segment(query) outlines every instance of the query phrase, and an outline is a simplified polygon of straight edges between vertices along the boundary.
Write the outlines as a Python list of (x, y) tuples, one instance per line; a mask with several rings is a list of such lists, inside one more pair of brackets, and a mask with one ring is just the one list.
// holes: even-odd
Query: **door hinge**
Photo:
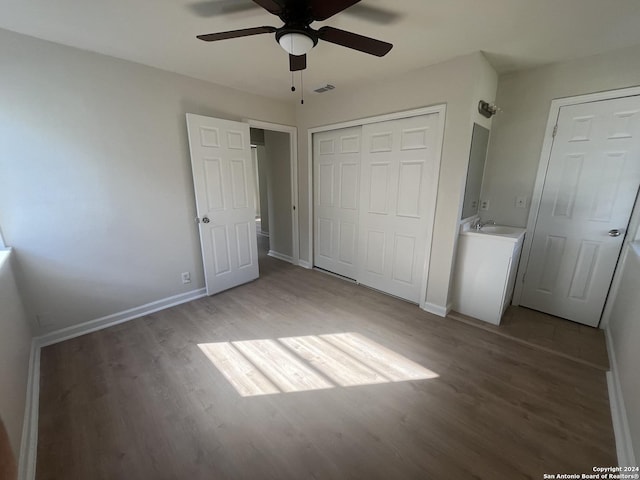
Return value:
[(558, 125), (556, 124), (553, 129), (552, 136), (554, 138), (556, 137), (558, 129)]

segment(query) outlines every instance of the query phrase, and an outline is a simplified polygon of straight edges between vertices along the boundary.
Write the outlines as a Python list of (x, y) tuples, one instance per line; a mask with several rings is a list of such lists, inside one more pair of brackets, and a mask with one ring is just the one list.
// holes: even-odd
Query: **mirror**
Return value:
[(480, 200), (481, 187), (485, 163), (490, 130), (474, 123), (472, 137), (465, 191), (462, 213), (461, 219), (465, 219), (473, 216), (477, 214)]

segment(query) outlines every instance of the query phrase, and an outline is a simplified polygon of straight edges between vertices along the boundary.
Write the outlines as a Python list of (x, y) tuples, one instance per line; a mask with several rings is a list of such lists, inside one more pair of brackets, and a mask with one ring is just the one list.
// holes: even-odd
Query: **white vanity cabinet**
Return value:
[(498, 325), (512, 297), (517, 268), (526, 229), (497, 226), (488, 226), (480, 230), (468, 230), (460, 233), (454, 278), (453, 310), (472, 317)]

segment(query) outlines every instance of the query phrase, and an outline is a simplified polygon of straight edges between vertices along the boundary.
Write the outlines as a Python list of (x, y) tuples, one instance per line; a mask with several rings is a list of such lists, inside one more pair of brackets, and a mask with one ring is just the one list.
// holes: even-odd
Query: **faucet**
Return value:
[(480, 218), (477, 218), (473, 223), (471, 227), (476, 230), (479, 231), (486, 225), (491, 225), (489, 224), (495, 225), (495, 221), (493, 220), (488, 220), (483, 223)]

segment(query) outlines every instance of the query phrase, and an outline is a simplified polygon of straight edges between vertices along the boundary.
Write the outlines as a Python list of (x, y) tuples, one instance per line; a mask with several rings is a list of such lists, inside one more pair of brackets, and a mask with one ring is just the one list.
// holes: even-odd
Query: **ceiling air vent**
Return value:
[(327, 85), (318, 88), (313, 91), (317, 93), (322, 93), (335, 89), (335, 86), (330, 84), (325, 84)]

